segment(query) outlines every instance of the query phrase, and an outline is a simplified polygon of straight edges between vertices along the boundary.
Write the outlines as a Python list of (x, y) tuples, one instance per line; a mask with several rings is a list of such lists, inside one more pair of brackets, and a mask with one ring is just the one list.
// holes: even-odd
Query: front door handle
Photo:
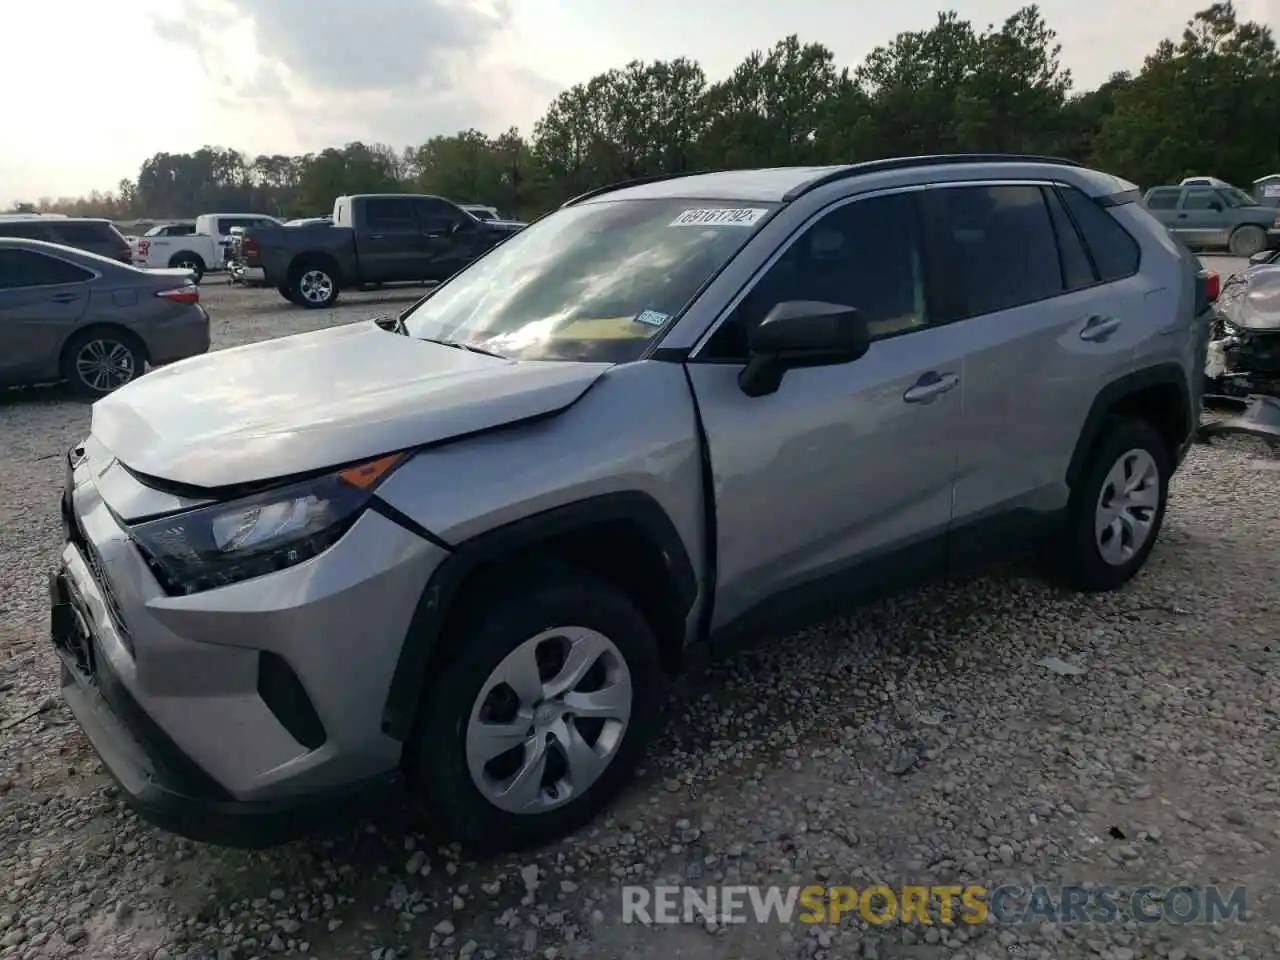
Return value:
[(80, 295), (65, 293), (56, 295), (51, 298), (52, 302), (58, 304), (68, 304), (80, 299)]
[(1094, 342), (1106, 340), (1121, 327), (1121, 323), (1119, 319), (1112, 317), (1093, 316), (1089, 319), (1079, 335), (1082, 340)]
[(1185, 213), (1180, 213), (1176, 215), (1178, 219), (1187, 219), (1188, 215)]
[(369, 234), (367, 239), (374, 240), (380, 240), (385, 238), (385, 234), (378, 233), (376, 234)]
[(908, 403), (927, 403), (957, 386), (960, 380), (958, 375), (949, 373), (945, 374), (940, 374), (935, 371), (930, 371), (920, 377), (916, 384), (905, 392), (903, 396), (904, 401)]

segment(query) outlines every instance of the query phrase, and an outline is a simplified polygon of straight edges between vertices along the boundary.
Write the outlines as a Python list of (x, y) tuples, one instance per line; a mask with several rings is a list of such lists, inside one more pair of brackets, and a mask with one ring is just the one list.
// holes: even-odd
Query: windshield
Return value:
[(443, 285), (403, 316), (410, 336), (457, 342), (515, 359), (626, 362), (640, 358), (647, 345), (717, 271), (733, 258), (777, 206), (758, 202), (746, 209), (727, 201), (664, 199), (596, 202), (562, 209), (517, 233)]

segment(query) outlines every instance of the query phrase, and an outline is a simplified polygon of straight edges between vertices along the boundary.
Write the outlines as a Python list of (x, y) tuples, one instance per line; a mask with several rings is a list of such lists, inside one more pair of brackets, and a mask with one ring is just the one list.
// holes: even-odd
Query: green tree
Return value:
[(1256, 177), (1280, 169), (1280, 55), (1270, 30), (1254, 22), (1239, 23), (1232, 3), (1217, 3), (1200, 12), (1188, 23), (1180, 42), (1162, 41), (1133, 82), (1116, 92), (1113, 109), (1103, 121), (1095, 146), (1095, 161), (1139, 183), (1150, 185), (1191, 175), (1211, 173), (1246, 186)]

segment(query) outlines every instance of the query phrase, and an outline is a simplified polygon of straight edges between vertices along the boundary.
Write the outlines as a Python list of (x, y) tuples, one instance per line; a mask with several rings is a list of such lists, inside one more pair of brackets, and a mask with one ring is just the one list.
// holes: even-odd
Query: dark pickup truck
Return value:
[(264, 282), (292, 302), (310, 309), (332, 306), (343, 289), (402, 282), (441, 282), (519, 229), (523, 224), (482, 222), (448, 200), (435, 196), (398, 194), (342, 196), (335, 201), (331, 223), (313, 223), (246, 230), (240, 242), (240, 254), (248, 270), (261, 270)]

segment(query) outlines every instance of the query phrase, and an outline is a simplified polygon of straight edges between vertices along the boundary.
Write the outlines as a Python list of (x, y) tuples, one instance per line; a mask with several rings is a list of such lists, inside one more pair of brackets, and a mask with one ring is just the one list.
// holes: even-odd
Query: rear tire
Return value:
[(182, 251), (170, 258), (168, 265), (171, 268), (187, 269), (191, 271), (195, 283), (200, 284), (206, 271), (206, 264), (199, 255), (188, 251)]
[(1237, 228), (1231, 235), (1229, 241), (1230, 252), (1235, 256), (1245, 258), (1250, 257), (1266, 248), (1267, 240), (1267, 233), (1261, 228), (1254, 225), (1245, 225)]
[(1167, 505), (1169, 480), (1174, 468), (1173, 453), (1160, 433), (1146, 421), (1125, 417), (1112, 417), (1105, 423), (1069, 503), (1067, 527), (1057, 542), (1045, 546), (1051, 572), (1067, 585), (1088, 593), (1116, 590), (1133, 578), (1146, 562), (1158, 538)]
[[(621, 591), (583, 571), (556, 563), (530, 565), (487, 584), (477, 602), (465, 603), (442, 638), (452, 659), (433, 669), (406, 755), (411, 791), (425, 812), (428, 826), (469, 847), (486, 852), (508, 852), (556, 840), (588, 823), (627, 781), (651, 736), (660, 707), (661, 673), (656, 639), (645, 617)], [(584, 715), (594, 701), (599, 712), (594, 718)], [(580, 670), (568, 669), (569, 650)]]
[(332, 306), (339, 297), (339, 287), (335, 270), (327, 264), (315, 261), (303, 261), (291, 270), (288, 285), (291, 301), (305, 308), (312, 309), (322, 309)]
[(140, 341), (131, 333), (121, 329), (102, 328), (83, 331), (69, 340), (63, 349), (60, 366), (62, 376), (70, 392), (77, 398), (94, 401), (135, 380), (145, 372), (145, 351)]

